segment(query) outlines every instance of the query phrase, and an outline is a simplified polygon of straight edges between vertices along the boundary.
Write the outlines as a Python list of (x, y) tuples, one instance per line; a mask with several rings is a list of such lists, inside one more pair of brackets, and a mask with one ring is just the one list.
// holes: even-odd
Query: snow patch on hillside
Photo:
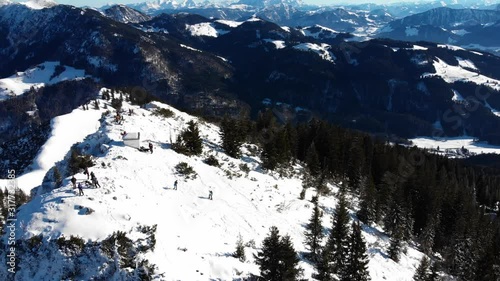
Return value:
[(214, 22), (217, 22), (228, 26), (233, 28), (237, 27), (243, 23), (243, 22), (234, 21), (228, 20), (217, 20)]
[(464, 59), (459, 57), (455, 57), (457, 60), (459, 64), (462, 68), (466, 68), (474, 70), (478, 70), (477, 68), (472, 61)]
[(182, 44), (179, 45), (182, 47), (193, 51), (202, 52), (201, 50), (195, 48)]
[(200, 36), (217, 37), (224, 34), (228, 33), (229, 31), (217, 29), (213, 26), (213, 23), (205, 22), (204, 23), (200, 23), (192, 25), (186, 25), (186, 29), (190, 32), (192, 36)]
[(453, 101), (457, 101), (460, 102), (465, 101), (465, 100), (461, 94), (457, 91), (453, 89), (452, 90), (454, 96), (452, 98)]
[[(463, 62), (457, 66), (448, 65), (444, 61), (439, 58), (436, 58), (433, 63), (433, 65), (436, 71), (435, 73), (424, 73), (422, 76), (423, 78), (428, 77), (438, 76), (442, 78), (445, 82), (449, 83), (453, 83), (459, 81), (466, 82), (470, 82), (474, 83), (478, 85), (482, 85), (490, 87), (496, 90), (500, 90), (500, 81), (483, 75), (479, 73), (462, 67), (466, 63)], [(470, 64), (468, 63), (465, 65), (470, 66)]]
[(323, 38), (336, 38), (336, 37), (339, 32), (336, 31), (332, 29), (319, 25), (315, 25), (311, 27), (307, 27), (300, 30), (303, 35), (308, 37), (312, 37), (316, 39)]
[(449, 49), (454, 51), (461, 50), (465, 50), (464, 48), (452, 45), (446, 44), (438, 44), (437, 47), (442, 48)]
[(262, 40), (265, 41), (265, 42), (274, 44), (275, 48), (278, 49), (282, 49), (286, 47), (285, 41), (281, 40), (266, 39)]
[(22, 72), (19, 72), (7, 78), (0, 79), (0, 101), (4, 100), (12, 96), (17, 96), (21, 95), (27, 91), (32, 87), (37, 88), (58, 83), (62, 81), (71, 80), (77, 80), (86, 78), (91, 76), (85, 75), (85, 71), (68, 66), (61, 66), (59, 62), (46, 62)]
[(323, 43), (321, 43), (321, 45), (313, 43), (303, 43), (293, 46), (293, 48), (298, 50), (305, 51), (310, 51), (316, 53), (323, 59), (332, 62), (334, 62), (335, 56), (328, 50), (331, 46), (327, 44)]

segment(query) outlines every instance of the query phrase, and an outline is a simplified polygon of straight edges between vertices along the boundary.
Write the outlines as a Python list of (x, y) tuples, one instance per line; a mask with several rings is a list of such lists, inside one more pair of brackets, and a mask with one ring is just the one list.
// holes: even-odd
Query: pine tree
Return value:
[(192, 120), (187, 123), (188, 127), (184, 130), (177, 137), (177, 141), (171, 146), (176, 152), (181, 153), (188, 155), (198, 155), (202, 153), (202, 141), (199, 132), (198, 124)]
[(350, 281), (365, 281), (370, 280), (370, 275), (368, 272), (368, 257), (366, 253), (366, 246), (365, 242), (361, 233), (361, 226), (356, 222), (352, 222), (352, 231), (350, 236), (349, 251), (347, 266), (345, 271), (342, 276), (341, 280)]
[(244, 140), (245, 136), (244, 130), (242, 130), (240, 122), (239, 121), (225, 116), (221, 123), (220, 129), (221, 129), (220, 135), (222, 140), (222, 147), (226, 153), (230, 156), (234, 158), (239, 158), (241, 154), (240, 147)]
[(388, 250), (388, 254), (390, 258), (396, 262), (399, 262), (400, 258), (400, 255), (403, 249), (403, 235), (402, 233), (403, 231), (401, 227), (396, 227), (396, 229), (392, 234), (391, 238), (390, 239), (390, 246)]
[(262, 249), (254, 257), (261, 272), (261, 277), (265, 280), (273, 281), (290, 280), (298, 280), (301, 274), (301, 270), (298, 266), (299, 259), (293, 247), (289, 236), (280, 237), (278, 228), (274, 226), (270, 228), (270, 233), (263, 241)]
[(282, 279), (279, 280), (299, 280), (299, 277), (302, 276), (302, 269), (298, 266), (299, 260), (297, 253), (294, 249), (290, 236), (286, 235), (281, 238), (280, 244), (281, 260), (283, 261), (281, 263)]
[(305, 239), (305, 243), (307, 247), (310, 251), (310, 256), (312, 261), (316, 262), (319, 260), (320, 248), (321, 248), (320, 243), (323, 237), (323, 228), (321, 223), (320, 212), (317, 201), (316, 201), (314, 205), (313, 213), (309, 222), (306, 226)]
[(313, 277), (320, 281), (331, 281), (333, 280), (331, 275), (330, 260), (330, 254), (328, 250), (327, 250), (325, 246), (320, 252), (319, 260), (316, 264), (317, 274)]
[(199, 132), (198, 124), (192, 120), (188, 122), (188, 127), (183, 137), (186, 144), (186, 146), (192, 155), (198, 155), (202, 153), (202, 141)]
[(246, 261), (245, 250), (243, 243), (243, 240), (241, 234), (238, 237), (237, 243), (236, 246), (236, 250), (232, 257), (234, 257), (238, 259), (242, 262)]
[(376, 207), (377, 206), (376, 201), (376, 189), (372, 177), (368, 176), (363, 185), (364, 185), (361, 190), (360, 199), (360, 208), (357, 214), (358, 218), (365, 223), (369, 224), (375, 221), (377, 212)]
[(416, 270), (415, 274), (413, 276), (413, 280), (416, 281), (427, 281), (429, 277), (430, 273), (429, 271), (430, 267), (430, 262), (428, 258), (424, 255), (422, 258), (418, 267)]
[(341, 277), (346, 268), (349, 245), (349, 216), (347, 208), (347, 203), (344, 192), (342, 192), (339, 197), (339, 201), (337, 205), (333, 219), (333, 225), (325, 247), (330, 255), (331, 266), (330, 268), (331, 272)]
[(363, 147), (361, 147), (360, 141), (356, 138), (352, 140), (351, 146), (349, 150), (347, 166), (347, 175), (348, 183), (349, 187), (353, 190), (359, 190), (361, 181), (361, 171), (363, 167), (364, 159), (363, 151)]
[(439, 219), (439, 215), (434, 215), (429, 221), (425, 227), (422, 231), (419, 236), (420, 244), (423, 252), (428, 255), (432, 254), (434, 245), (434, 241), (436, 233), (436, 228), (439, 223), (440, 217)]
[(321, 170), (321, 168), (318, 153), (315, 146), (314, 142), (313, 142), (306, 152), (306, 163), (312, 176), (318, 176)]

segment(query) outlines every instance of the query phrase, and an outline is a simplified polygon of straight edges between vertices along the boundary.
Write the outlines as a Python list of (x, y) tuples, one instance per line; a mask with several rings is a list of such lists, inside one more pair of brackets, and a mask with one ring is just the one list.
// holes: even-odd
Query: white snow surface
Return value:
[(182, 47), (193, 51), (202, 52), (201, 50), (195, 48), (182, 44), (179, 45)]
[(467, 63), (464, 61), (458, 66), (449, 65), (439, 58), (434, 60), (433, 65), (437, 73), (424, 73), (422, 77), (427, 77), (438, 76), (442, 78), (445, 82), (449, 83), (453, 83), (457, 81), (472, 82), (478, 85), (482, 85), (490, 87), (496, 90), (500, 90), (500, 81), (486, 76), (474, 71), (461, 67), (467, 65), (467, 68), (470, 68), (470, 63)]
[(265, 42), (274, 44), (275, 48), (278, 49), (282, 49), (286, 47), (285, 41), (281, 40), (265, 39), (264, 40)]
[(321, 45), (313, 43), (302, 43), (294, 46), (292, 47), (296, 49), (303, 51), (311, 51), (316, 53), (323, 59), (332, 62), (334, 62), (335, 56), (328, 50), (331, 46), (327, 44), (323, 43), (321, 43)]
[(28, 194), (34, 188), (40, 185), (46, 173), (57, 162), (63, 160), (73, 144), (81, 141), (88, 135), (95, 132), (99, 126), (98, 120), (101, 116), (101, 111), (93, 110), (85, 111), (81, 109), (74, 109), (71, 113), (59, 116), (51, 120), (51, 132), (49, 138), (39, 151), (33, 162), (29, 168), (30, 171), (18, 177), (17, 182), (18, 187)]
[(453, 89), (452, 90), (454, 96), (452, 98), (453, 101), (458, 101), (460, 102), (465, 101), (465, 100), (461, 94), (457, 91)]
[(468, 68), (474, 70), (478, 70), (477, 68), (472, 61), (464, 59), (459, 57), (455, 57), (457, 60), (459, 64), (462, 68)]
[(442, 48), (444, 48), (456, 51), (459, 50), (465, 50), (464, 48), (452, 45), (446, 44), (438, 44), (437, 47)]
[(192, 36), (200, 36), (217, 37), (224, 34), (228, 33), (228, 31), (224, 30), (216, 29), (211, 22), (204, 22), (204, 23), (200, 23), (192, 25), (186, 25), (186, 29), (189, 30)]
[(500, 147), (498, 146), (491, 145), (486, 142), (481, 141), (476, 142), (473, 137), (465, 136), (461, 137), (436, 138), (424, 137), (419, 137), (412, 139), (410, 139), (416, 147), (431, 149), (436, 149), (439, 145), (440, 151), (444, 151), (446, 149), (460, 149), (462, 146), (470, 151), (470, 152), (478, 154), (485, 153), (495, 153), (500, 154)]
[(37, 88), (58, 83), (67, 80), (74, 80), (83, 79), (91, 76), (85, 75), (85, 70), (81, 70), (68, 66), (62, 66), (66, 69), (61, 73), (54, 77), (56, 67), (60, 65), (60, 62), (46, 62), (22, 72), (19, 72), (7, 78), (0, 79), (0, 101), (7, 99), (10, 96), (17, 96), (21, 95), (27, 91), (32, 87)]
[[(39, 154), (40, 165), (47, 167), (62, 157), (51, 153), (68, 153), (70, 143), (81, 141), (80, 147), (97, 147), (105, 142), (109, 147), (108, 151), (94, 155), (97, 165), (89, 169), (96, 174), (102, 187), (97, 189), (84, 188), (85, 196), (76, 196), (67, 175), (61, 187), (36, 196), (20, 208), (17, 217), (18, 222), (17, 237), (27, 238), (40, 233), (51, 239), (63, 236), (77, 235), (86, 240), (100, 240), (118, 230), (134, 233), (136, 225), (158, 225), (156, 249), (146, 256), (166, 276), (161, 280), (235, 280), (259, 273), (252, 254), (256, 253), (273, 224), (278, 227), (282, 235), (289, 234), (297, 252), (304, 252), (304, 226), (311, 216), (313, 204), (309, 201), (315, 194), (314, 190), (308, 189), (304, 200), (299, 199), (302, 183), (300, 177), (280, 178), (278, 174), (260, 170), (260, 158), (250, 155), (247, 149), (241, 149), (244, 156), (240, 159), (233, 159), (224, 154), (220, 147), (219, 127), (200, 121), (200, 133), (203, 139), (203, 156), (188, 157), (177, 153), (170, 149), (169, 140), (175, 140), (188, 121), (195, 118), (166, 105), (154, 102), (142, 109), (124, 102), (123, 110), (134, 109), (134, 115), (125, 117), (123, 125), (113, 123), (113, 113), (103, 119), (98, 127), (96, 120), (103, 110), (82, 111), (78, 109), (67, 115), (56, 118), (53, 122), (53, 133), (42, 150), (48, 152)], [(369, 270), (372, 280), (389, 280), (398, 281), (411, 280), (422, 254), (410, 245), (407, 252), (402, 254), (400, 262), (396, 263), (387, 257), (389, 238), (377, 227), (363, 226), (363, 235), (367, 243), (369, 261)], [(140, 132), (143, 143), (152, 142), (155, 148), (153, 153), (143, 152), (123, 145), (120, 135), (121, 131)], [(324, 210), (323, 225), (330, 229), (332, 211), (338, 202), (335, 196), (320, 197), (319, 206)], [(256, 247), (245, 247), (247, 262), (241, 262), (231, 256), (240, 233), (245, 243), (254, 239)], [(196, 179), (187, 180), (177, 175), (174, 167), (180, 162), (185, 162), (192, 166), (198, 175)], [(164, 119), (150, 114), (157, 107), (167, 108), (175, 112), (175, 117)], [(210, 166), (201, 161), (208, 155), (214, 155), (222, 164), (221, 168)], [(309, 262), (301, 261), (300, 265), (304, 270), (304, 278), (310, 280), (314, 270)], [(95, 212), (89, 215), (80, 215), (76, 205), (93, 208)], [(251, 172), (246, 175), (238, 169), (241, 164), (247, 164)], [(75, 177), (80, 181), (86, 180), (86, 176), (79, 172)], [(213, 190), (213, 200), (207, 200), (208, 189)], [(243, 174), (228, 179), (226, 172)], [(172, 190), (174, 180), (179, 180), (178, 190)], [(357, 204), (357, 200), (351, 199), (353, 207)], [(337, 191), (336, 186), (330, 186), (333, 192)], [(101, 105), (108, 102), (100, 100)]]
[[(300, 30), (305, 36), (312, 37), (316, 39), (319, 39), (321, 34), (322, 36), (320, 37), (327, 38), (336, 38), (336, 37), (339, 32), (329, 28), (319, 25), (315, 25), (310, 27), (306, 27)], [(312, 32), (311, 29), (313, 28), (319, 28), (320, 30), (316, 32)]]
[(234, 21), (228, 20), (217, 20), (214, 22), (217, 22), (228, 26), (233, 28), (237, 27), (243, 23), (243, 22)]

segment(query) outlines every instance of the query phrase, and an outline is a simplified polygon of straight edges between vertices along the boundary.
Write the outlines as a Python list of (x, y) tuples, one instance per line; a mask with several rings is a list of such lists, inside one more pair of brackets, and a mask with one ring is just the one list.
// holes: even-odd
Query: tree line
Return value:
[[(269, 170), (283, 171), (296, 162), (303, 163), (306, 168), (303, 184), (305, 189), (315, 187), (319, 196), (330, 194), (326, 182), (340, 184), (345, 191), (360, 198), (357, 216), (364, 224), (379, 224), (390, 237), (389, 257), (397, 262), (401, 253), (411, 240), (416, 241), (422, 251), (432, 259), (423, 273), (438, 268), (463, 280), (495, 280), (500, 278), (500, 225), (497, 217), (500, 212), (494, 206), (500, 199), (500, 174), (498, 169), (466, 165), (461, 160), (448, 158), (421, 148), (392, 144), (368, 134), (342, 128), (321, 120), (314, 119), (307, 123), (294, 124), (279, 124), (270, 111), (261, 112), (255, 122), (243, 118), (235, 119), (225, 117), (220, 123), (223, 149), (232, 157), (240, 157), (240, 145), (246, 141), (260, 143), (262, 167)], [(344, 280), (354, 280), (348, 268), (349, 260), (353, 236), (360, 226), (349, 226), (345, 219), (335, 218), (343, 214), (340, 209), (334, 214), (334, 224), (325, 246), (321, 246), (320, 237), (316, 237), (311, 233), (321, 234), (323, 227), (318, 225), (308, 225), (307, 243), (311, 252), (309, 258), (316, 264), (319, 280), (331, 280), (333, 274)], [(335, 225), (335, 220), (343, 220), (342, 227)], [(361, 263), (361, 267), (366, 266), (361, 257)], [(341, 206), (343, 194), (339, 200)], [(435, 253), (442, 258), (437, 259)]]

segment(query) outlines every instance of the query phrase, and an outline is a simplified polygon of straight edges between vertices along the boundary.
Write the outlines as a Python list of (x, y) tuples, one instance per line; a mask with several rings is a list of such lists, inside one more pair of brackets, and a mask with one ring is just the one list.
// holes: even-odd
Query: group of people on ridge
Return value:
[[(94, 188), (101, 188), (101, 186), (98, 181), (93, 171), (89, 173), (88, 167), (85, 167), (84, 174), (87, 175), (87, 179), (85, 182), (90, 184), (94, 186)], [(83, 183), (81, 182), (79, 182), (77, 186), (77, 181), (75, 177), (73, 176), (71, 179), (72, 185), (73, 183), (73, 189), (78, 188), (79, 194), (77, 195), (81, 196), (84, 195), (83, 188)], [(87, 180), (89, 180), (90, 177), (91, 183)]]

